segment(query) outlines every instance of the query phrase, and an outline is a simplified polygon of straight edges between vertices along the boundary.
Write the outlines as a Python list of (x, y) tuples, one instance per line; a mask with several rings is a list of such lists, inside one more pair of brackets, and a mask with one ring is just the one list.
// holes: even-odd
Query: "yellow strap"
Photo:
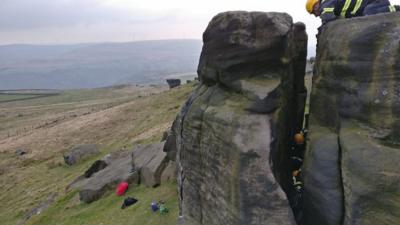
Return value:
[(322, 13), (321, 14), (334, 12), (334, 8), (324, 8)]
[(353, 14), (354, 16), (360, 7), (362, 3), (362, 0), (357, 0), (356, 4), (352, 12), (351, 11), (352, 16)]
[(351, 1), (352, 0), (346, 0), (346, 1), (342, 10), (341, 15), (343, 17), (347, 16), (346, 15), (346, 13), (350, 5)]
[(390, 12), (396, 12), (396, 8), (394, 6), (390, 5), (389, 8)]

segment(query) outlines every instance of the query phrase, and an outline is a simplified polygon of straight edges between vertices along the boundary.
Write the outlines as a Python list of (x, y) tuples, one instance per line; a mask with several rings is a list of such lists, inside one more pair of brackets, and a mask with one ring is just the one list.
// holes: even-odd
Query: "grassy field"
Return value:
[[(65, 193), (65, 187), (77, 177), (85, 171), (94, 160), (113, 151), (131, 147), (138, 143), (148, 143), (160, 141), (163, 132), (169, 128), (181, 106), (193, 88), (193, 83), (170, 90), (164, 87), (119, 86), (120, 87), (68, 91), (52, 96), (28, 100), (0, 103), (0, 218), (1, 224), (17, 224), (25, 214), (45, 200), (53, 193), (59, 193), (54, 203), (46, 210), (30, 219), (27, 224), (102, 224), (106, 225), (119, 224), (176, 224), (177, 212), (177, 195), (176, 184), (172, 183), (153, 189), (140, 186), (129, 190), (128, 195), (140, 199), (137, 204), (124, 210), (120, 209), (122, 198), (118, 198), (111, 192), (107, 194), (105, 198), (89, 205), (80, 203), (75, 192)], [(101, 156), (91, 158), (80, 164), (72, 167), (64, 165), (62, 155), (66, 151), (75, 146), (83, 144), (96, 144), (101, 150)], [(161, 199), (166, 201), (171, 211), (168, 215), (161, 215), (150, 212), (149, 206), (151, 201)], [(17, 149), (25, 149), (29, 154), (19, 157), (14, 154)]]

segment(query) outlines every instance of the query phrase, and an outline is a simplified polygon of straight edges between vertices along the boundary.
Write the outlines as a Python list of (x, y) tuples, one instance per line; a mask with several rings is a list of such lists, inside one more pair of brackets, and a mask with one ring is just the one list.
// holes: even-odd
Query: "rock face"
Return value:
[(282, 13), (242, 12), (226, 12), (218, 15), (212, 19), (203, 36), (204, 44), (198, 69), (200, 84), (190, 97), (175, 121), (173, 128), (176, 137), (181, 223), (189, 225), (233, 225), (244, 224), (249, 225), (296, 224), (285, 193), (282, 189), (288, 189), (291, 171), (288, 167), (288, 154), (290, 138), (296, 130), (300, 129), (297, 124), (303, 121), (296, 116), (305, 108), (297, 109), (304, 97), (304, 78), (307, 36), (303, 24), (293, 24), (290, 16)]
[(73, 149), (67, 153), (63, 155), (65, 163), (70, 166), (80, 162), (82, 160), (88, 157), (96, 155), (100, 153), (100, 152), (95, 145), (82, 145)]
[(304, 212), (306, 225), (324, 224), (329, 225), (357, 225), (400, 224), (400, 177), (399, 173), (400, 143), (400, 20), (398, 12), (330, 22), (326, 25), (319, 36), (316, 62), (311, 99), (309, 138), (304, 168)]

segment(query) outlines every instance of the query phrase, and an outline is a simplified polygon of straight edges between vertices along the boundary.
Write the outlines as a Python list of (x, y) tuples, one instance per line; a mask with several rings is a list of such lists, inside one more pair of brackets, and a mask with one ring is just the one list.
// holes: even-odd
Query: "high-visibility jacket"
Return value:
[[(366, 15), (367, 14), (373, 14), (387, 12), (396, 11), (395, 6), (391, 6), (389, 0), (320, 0), (320, 7), (321, 13), (320, 18), (322, 19), (322, 23), (325, 24), (325, 23), (338, 18), (348, 18)], [(373, 13), (366, 13), (363, 11), (367, 8), (370, 12), (372, 7), (373, 9), (375, 6), (381, 8)]]

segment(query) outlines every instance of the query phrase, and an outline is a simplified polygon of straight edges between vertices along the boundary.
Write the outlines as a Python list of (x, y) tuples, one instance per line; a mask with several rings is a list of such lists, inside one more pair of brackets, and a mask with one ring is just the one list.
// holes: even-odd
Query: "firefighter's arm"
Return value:
[(337, 7), (337, 0), (323, 0), (321, 3), (321, 12), (320, 17), (322, 21), (322, 24), (326, 24), (326, 23), (336, 19), (337, 17), (335, 14), (335, 7)]

